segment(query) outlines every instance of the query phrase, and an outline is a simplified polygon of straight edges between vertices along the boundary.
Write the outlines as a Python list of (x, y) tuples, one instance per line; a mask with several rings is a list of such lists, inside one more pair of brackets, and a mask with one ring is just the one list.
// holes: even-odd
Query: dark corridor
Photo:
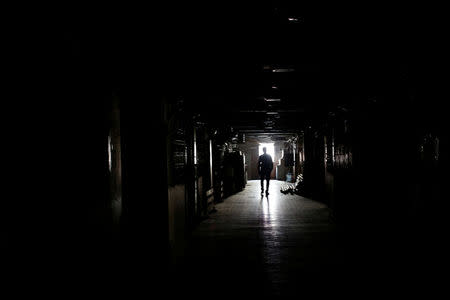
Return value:
[[(30, 85), (22, 83), (18, 91), (32, 92), (19, 101), (6, 101), (17, 113), (7, 127), (5, 148), (14, 150), (6, 157), (9, 197), (5, 197), (1, 220), (1, 247), (5, 277), (19, 286), (74, 293), (93, 288), (100, 292), (153, 295), (155, 291), (199, 298), (254, 296), (298, 296), (309, 291), (318, 295), (370, 295), (394, 288), (400, 293), (437, 292), (444, 282), (438, 271), (448, 269), (447, 223), (448, 201), (447, 192), (449, 158), (447, 54), (444, 9), (436, 7), (398, 6), (351, 7), (279, 0), (264, 4), (164, 4), (147, 7), (116, 6), (102, 7), (60, 7), (46, 24), (30, 26), (33, 37), (22, 39), (29, 44), (21, 50), (24, 58), (31, 59)], [(261, 198), (257, 165), (262, 145), (269, 145), (273, 161), (270, 194)]]

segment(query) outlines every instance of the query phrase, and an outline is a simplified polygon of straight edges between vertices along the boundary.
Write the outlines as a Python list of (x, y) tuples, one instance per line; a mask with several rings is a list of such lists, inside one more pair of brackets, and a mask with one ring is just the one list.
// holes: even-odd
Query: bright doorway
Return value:
[(267, 151), (267, 155), (268, 153), (272, 158), (273, 161), (274, 159), (274, 143), (260, 143), (259, 146), (259, 155), (262, 155), (263, 153), (263, 147), (266, 147)]

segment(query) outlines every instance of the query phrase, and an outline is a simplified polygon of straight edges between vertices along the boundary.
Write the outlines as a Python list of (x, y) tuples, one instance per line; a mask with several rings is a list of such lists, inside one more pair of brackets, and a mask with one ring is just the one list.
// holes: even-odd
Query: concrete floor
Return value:
[[(249, 181), (245, 189), (216, 205), (217, 212), (199, 224), (189, 237), (185, 255), (180, 257), (176, 268), (168, 274), (160, 270), (165, 261), (161, 256), (148, 254), (148, 248), (132, 247), (121, 249), (102, 247), (97, 250), (78, 248), (68, 251), (55, 240), (53, 249), (24, 247), (6, 256), (8, 263), (2, 263), (2, 270), (12, 282), (17, 283), (21, 290), (36, 292), (31, 285), (44, 291), (71, 293), (97, 290), (103, 298), (108, 293), (115, 295), (121, 291), (128, 299), (152, 297), (163, 292), (165, 298), (176, 295), (186, 299), (191, 296), (196, 299), (252, 297), (250, 299), (283, 296), (308, 299), (345, 296), (346, 298), (365, 299), (369, 296), (385, 297), (415, 295), (420, 291), (428, 296), (439, 293), (444, 288), (447, 294), (447, 276), (440, 275), (448, 266), (448, 246), (443, 246), (447, 239), (440, 229), (420, 224), (425, 230), (394, 230), (383, 218), (347, 224), (345, 230), (330, 219), (329, 209), (322, 203), (296, 195), (284, 195), (279, 191), (283, 182), (271, 181), (270, 196), (260, 196), (259, 181)], [(366, 213), (355, 210), (364, 220)], [(389, 203), (383, 202), (384, 207), (389, 208)], [(406, 232), (410, 236), (405, 240)]]
[(218, 294), (223, 295), (282, 296), (313, 291), (316, 296), (326, 292), (337, 281), (344, 266), (344, 251), (340, 244), (338, 229), (329, 216), (329, 210), (326, 205), (297, 195), (284, 195), (279, 191), (283, 182), (273, 180), (270, 186), (270, 193), (267, 197), (260, 195), (260, 181), (249, 181), (245, 189), (216, 205), (217, 212), (212, 214), (195, 229), (190, 238), (187, 254), (181, 265), (178, 278), (182, 283), (183, 294), (202, 295)]

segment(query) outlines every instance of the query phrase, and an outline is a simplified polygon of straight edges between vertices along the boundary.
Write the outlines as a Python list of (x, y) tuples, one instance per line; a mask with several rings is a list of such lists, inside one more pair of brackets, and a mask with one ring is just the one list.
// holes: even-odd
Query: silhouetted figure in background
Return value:
[(266, 195), (270, 194), (268, 193), (269, 189), (270, 175), (273, 168), (273, 164), (272, 157), (268, 154), (265, 152), (267, 151), (266, 147), (263, 147), (263, 150), (264, 154), (260, 155), (258, 161), (258, 174), (260, 175), (261, 183), (261, 194), (263, 194), (264, 190), (264, 179), (266, 179)]

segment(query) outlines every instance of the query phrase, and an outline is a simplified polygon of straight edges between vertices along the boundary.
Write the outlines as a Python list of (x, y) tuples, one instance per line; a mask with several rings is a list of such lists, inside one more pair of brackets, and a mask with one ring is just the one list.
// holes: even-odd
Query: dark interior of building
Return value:
[[(279, 0), (255, 5), (228, 2), (209, 4), (165, 4), (157, 6), (63, 7), (30, 44), (38, 66), (31, 74), (37, 79), (32, 101), (17, 102), (31, 111), (22, 113), (16, 124), (32, 121), (13, 137), (13, 143), (25, 143), (11, 177), (20, 179), (3, 207), (1, 244), (7, 277), (22, 286), (69, 295), (93, 289), (105, 294), (179, 296), (201, 298), (253, 296), (257, 297), (343, 295), (355, 294), (361, 298), (394, 289), (399, 293), (436, 292), (445, 284), (439, 270), (448, 268), (448, 247), (445, 243), (448, 202), (445, 193), (450, 154), (446, 104), (446, 42), (444, 10), (437, 7), (387, 6), (360, 6)], [(268, 194), (260, 193), (260, 177), (257, 167), (263, 144), (273, 159)]]

